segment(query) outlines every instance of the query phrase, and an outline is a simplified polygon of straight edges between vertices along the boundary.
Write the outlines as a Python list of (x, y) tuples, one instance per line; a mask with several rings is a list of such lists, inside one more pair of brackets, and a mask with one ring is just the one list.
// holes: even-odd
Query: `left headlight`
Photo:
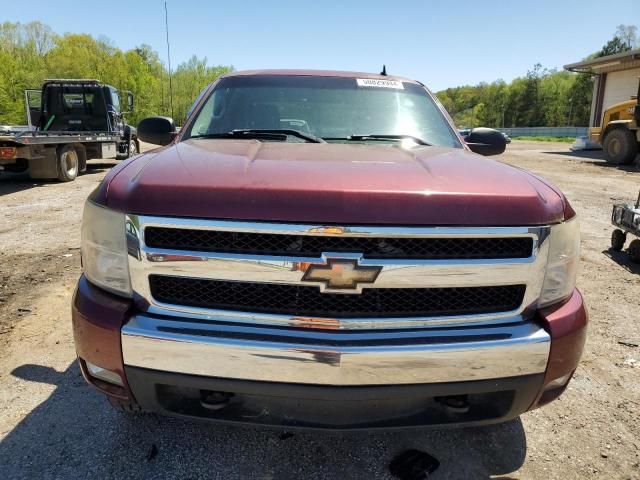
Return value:
[(118, 295), (128, 297), (132, 297), (132, 291), (128, 265), (128, 258), (125, 233), (125, 215), (95, 204), (88, 199), (84, 207), (82, 226), (82, 233), (81, 250), (84, 274), (90, 282), (101, 288)]
[(571, 295), (575, 287), (580, 254), (580, 227), (578, 217), (574, 218), (568, 221), (552, 226), (549, 239), (549, 247), (547, 264), (544, 282), (538, 306), (543, 307), (562, 301)]

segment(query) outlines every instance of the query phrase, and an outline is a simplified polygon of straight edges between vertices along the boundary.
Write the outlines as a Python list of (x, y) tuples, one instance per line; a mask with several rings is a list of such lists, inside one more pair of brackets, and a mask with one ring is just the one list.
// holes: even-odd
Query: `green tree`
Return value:
[[(146, 44), (127, 51), (120, 50), (107, 38), (95, 38), (86, 34), (76, 33), (57, 35), (46, 25), (36, 21), (26, 24), (5, 22), (0, 25), (0, 81), (0, 124), (21, 124), (26, 122), (24, 107), (24, 90), (28, 88), (39, 88), (45, 78), (94, 78), (123, 90), (130, 90), (136, 98), (136, 109), (127, 118), (134, 124), (147, 115), (169, 115), (169, 73), (154, 50)], [(182, 121), (189, 107), (200, 90), (219, 76), (231, 70), (231, 66), (210, 66), (206, 59), (193, 58), (179, 65), (172, 76), (174, 112), (178, 123)]]
[(459, 127), (474, 127), (479, 126), (494, 127), (565, 126), (569, 124), (580, 126), (588, 126), (592, 87), (592, 78), (588, 75), (546, 69), (536, 63), (526, 76), (517, 78), (509, 83), (500, 80), (490, 83), (481, 83), (475, 86), (465, 86), (447, 89), (436, 94)]
[(615, 36), (605, 44), (600, 51), (596, 53), (595, 57), (602, 57), (615, 54), (620, 53), (631, 50), (630, 46), (618, 36)]

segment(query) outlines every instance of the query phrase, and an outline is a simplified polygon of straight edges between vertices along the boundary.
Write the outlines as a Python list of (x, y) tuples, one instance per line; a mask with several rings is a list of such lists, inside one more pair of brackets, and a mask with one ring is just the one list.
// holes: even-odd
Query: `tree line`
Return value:
[(481, 126), (497, 128), (503, 127), (572, 126), (588, 126), (593, 85), (593, 78), (589, 75), (572, 73), (564, 71), (548, 70), (537, 63), (526, 75), (507, 83), (502, 80), (471, 86), (465, 86), (446, 89), (436, 94), (459, 127), (472, 127)]
[(172, 103), (169, 97), (169, 73), (157, 53), (149, 45), (141, 45), (133, 49), (124, 51), (116, 47), (107, 39), (98, 39), (86, 34), (67, 33), (63, 35), (56, 34), (49, 26), (37, 21), (25, 24), (4, 22), (0, 26), (0, 124), (26, 124), (24, 97), (24, 89), (39, 88), (45, 78), (78, 78), (97, 79), (118, 89), (131, 91), (135, 97), (135, 110), (127, 117), (130, 123), (135, 124), (144, 117), (157, 114), (171, 116), (171, 102), (173, 106), (173, 116), (178, 122), (185, 117), (189, 107), (202, 89), (221, 75), (232, 70), (231, 66), (209, 65), (207, 59), (194, 56), (189, 60), (177, 66), (172, 73)]
[[(581, 74), (544, 68), (541, 64), (537, 63), (522, 77), (517, 78), (508, 83), (502, 80), (470, 86), (451, 88), (441, 91), (436, 94), (459, 127), (470, 127), (483, 126), (497, 128), (503, 127), (572, 126), (588, 126), (593, 88), (593, 77), (589, 74)], [(619, 25), (612, 39), (605, 44), (600, 50), (588, 56), (587, 60), (630, 50), (638, 46), (637, 26)]]

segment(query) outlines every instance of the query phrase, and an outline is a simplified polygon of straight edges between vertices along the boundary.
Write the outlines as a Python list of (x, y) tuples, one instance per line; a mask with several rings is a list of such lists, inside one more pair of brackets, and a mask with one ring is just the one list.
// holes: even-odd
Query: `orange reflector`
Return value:
[(16, 158), (17, 152), (17, 148), (15, 147), (0, 147), (0, 159), (12, 159)]

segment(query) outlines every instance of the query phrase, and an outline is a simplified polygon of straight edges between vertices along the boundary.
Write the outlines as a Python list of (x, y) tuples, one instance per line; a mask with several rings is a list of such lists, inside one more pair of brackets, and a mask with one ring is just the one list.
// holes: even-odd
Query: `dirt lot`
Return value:
[(640, 187), (640, 171), (611, 168), (598, 159), (599, 154), (571, 154), (566, 144), (514, 142), (500, 160), (532, 170), (561, 186), (582, 218), (582, 267), (578, 283), (587, 299), (592, 321), (584, 359), (570, 388), (559, 401), (506, 424), (478, 429), (360, 434), (299, 433), (289, 437), (278, 431), (225, 427), (157, 417), (128, 418), (110, 410), (102, 396), (85, 385), (75, 362), (70, 322), (70, 297), (80, 271), (79, 258), (81, 206), (88, 193), (97, 185), (111, 164), (94, 162), (89, 173), (71, 184), (39, 183), (0, 178), (0, 437), (0, 477), (5, 478), (251, 478), (263, 479), (300, 478), (388, 478), (387, 461), (405, 448), (418, 448), (431, 453), (442, 462), (433, 478), (591, 478), (640, 479), (640, 347), (631, 345), (640, 343), (640, 267), (629, 264), (626, 254), (609, 253), (611, 203), (635, 198)]

